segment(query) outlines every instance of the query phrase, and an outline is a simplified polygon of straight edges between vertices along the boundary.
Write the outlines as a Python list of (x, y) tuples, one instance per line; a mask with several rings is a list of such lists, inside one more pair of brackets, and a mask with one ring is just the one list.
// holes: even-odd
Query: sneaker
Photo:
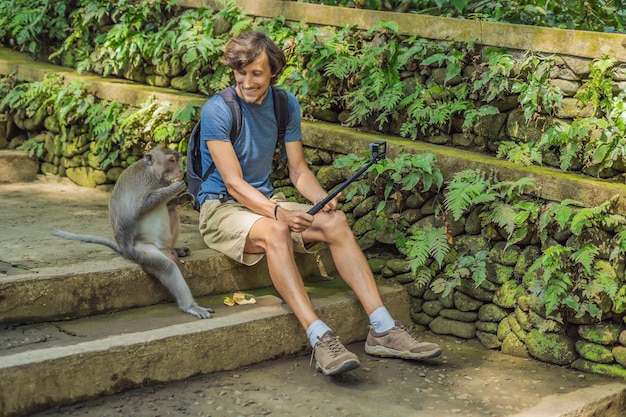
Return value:
[(358, 357), (353, 353), (346, 349), (337, 336), (335, 336), (332, 332), (328, 331), (322, 337), (314, 346), (311, 360), (315, 357), (317, 370), (325, 375), (334, 375), (357, 368), (360, 364)]
[(442, 351), (440, 347), (436, 344), (427, 342), (422, 342), (409, 333), (406, 328), (396, 321), (396, 326), (388, 331), (381, 333), (377, 333), (371, 328), (367, 337), (365, 348), (366, 353), (374, 356), (387, 357), (410, 359), (423, 359), (436, 357), (440, 355)]

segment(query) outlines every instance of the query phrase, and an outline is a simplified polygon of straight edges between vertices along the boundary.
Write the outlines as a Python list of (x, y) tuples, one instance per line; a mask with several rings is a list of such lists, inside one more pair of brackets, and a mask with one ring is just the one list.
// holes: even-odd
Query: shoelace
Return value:
[(312, 366), (313, 360), (315, 353), (316, 349), (323, 344), (329, 348), (332, 357), (335, 357), (342, 353), (346, 348), (340, 343), (338, 336), (330, 337), (330, 340), (324, 341), (320, 340), (313, 348), (309, 366)]
[(327, 343), (327, 345), (330, 350), (333, 357), (335, 357), (342, 353), (345, 349), (343, 345), (340, 343), (339, 338), (336, 336), (330, 339)]

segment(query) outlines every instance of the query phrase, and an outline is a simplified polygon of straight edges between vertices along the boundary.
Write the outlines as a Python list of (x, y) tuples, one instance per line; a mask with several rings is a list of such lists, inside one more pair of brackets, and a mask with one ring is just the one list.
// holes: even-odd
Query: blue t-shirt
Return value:
[[(278, 129), (274, 111), (273, 95), (271, 89), (261, 104), (251, 104), (239, 99), (242, 112), (242, 125), (240, 134), (233, 145), (236, 154), (241, 166), (244, 180), (269, 198), (273, 193), (273, 187), (270, 180), (274, 151), (277, 145)], [(213, 163), (213, 159), (205, 142), (209, 140), (217, 140), (230, 141), (230, 133), (232, 125), (232, 114), (228, 106), (222, 97), (216, 94), (205, 103), (201, 112), (201, 126), (200, 137), (203, 144), (201, 147), (202, 165), (206, 169)], [(285, 136), (285, 142), (292, 142), (301, 140), (301, 115), (299, 102), (293, 94), (287, 92), (289, 113)], [(198, 195), (198, 199), (201, 205), (208, 193), (219, 194), (226, 194), (226, 187), (219, 172), (216, 168), (203, 183)]]

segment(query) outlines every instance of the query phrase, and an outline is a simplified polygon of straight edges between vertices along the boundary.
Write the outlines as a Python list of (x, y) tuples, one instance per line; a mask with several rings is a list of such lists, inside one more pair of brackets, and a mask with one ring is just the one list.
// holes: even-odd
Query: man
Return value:
[[(201, 204), (200, 230), (207, 245), (246, 265), (253, 265), (266, 255), (272, 283), (304, 328), (313, 348), (317, 370), (329, 376), (359, 367), (359, 358), (344, 347), (330, 329), (315, 313), (294, 260), (293, 251), (315, 251), (322, 242), (328, 245), (338, 272), (355, 293), (368, 315), (372, 326), (366, 341), (366, 352), (372, 355), (413, 359), (431, 358), (442, 354), (439, 345), (418, 341), (393, 319), (383, 304), (370, 268), (354, 237), (343, 212), (336, 210), (338, 196), (313, 217), (306, 212), (310, 206), (286, 201), (282, 196), (273, 194), (270, 176), (277, 135), (277, 124), (270, 90), (283, 70), (286, 62), (282, 51), (263, 32), (251, 31), (232, 39), (226, 46), (222, 63), (234, 70), (236, 92), (241, 105), (243, 118), (241, 134), (233, 144), (230, 139), (232, 115), (224, 100), (218, 95), (209, 99), (203, 107), (201, 115), (201, 139), (207, 146), (202, 146), (202, 162), (205, 167), (215, 164), (215, 169), (203, 184), (198, 197)], [(285, 142), (290, 180), (303, 196), (315, 203), (327, 195), (305, 162), (301, 138), (300, 107), (296, 97), (288, 93), (289, 113)]]

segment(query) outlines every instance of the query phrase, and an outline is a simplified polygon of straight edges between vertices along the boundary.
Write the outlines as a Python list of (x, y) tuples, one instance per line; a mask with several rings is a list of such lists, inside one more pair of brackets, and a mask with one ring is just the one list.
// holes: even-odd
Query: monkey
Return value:
[(202, 319), (211, 317), (212, 309), (198, 306), (194, 300), (190, 290), (177, 265), (178, 258), (190, 254), (189, 248), (174, 248), (180, 227), (180, 222), (177, 207), (190, 201), (194, 197), (187, 193), (180, 195), (186, 188), (180, 163), (180, 153), (164, 146), (158, 146), (146, 153), (143, 158), (135, 162), (123, 171), (113, 188), (109, 202), (109, 218), (113, 231), (115, 240), (100, 236), (84, 234), (76, 234), (57, 229), (52, 232), (56, 236), (77, 241), (100, 244), (109, 247), (123, 257), (137, 264), (147, 273), (157, 278), (175, 298), (180, 309), (187, 313)]

